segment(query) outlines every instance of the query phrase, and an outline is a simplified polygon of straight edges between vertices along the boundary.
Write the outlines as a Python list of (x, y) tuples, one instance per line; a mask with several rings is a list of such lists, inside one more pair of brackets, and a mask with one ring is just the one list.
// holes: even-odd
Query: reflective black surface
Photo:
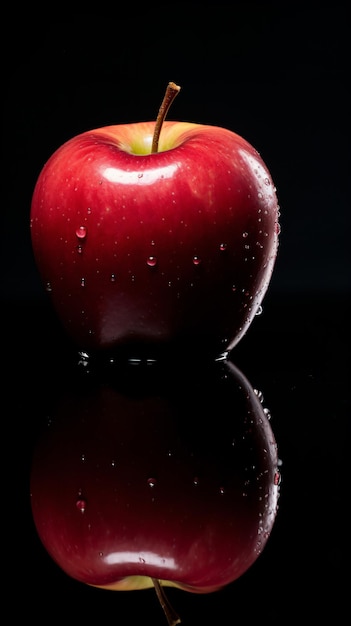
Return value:
[[(246, 336), (233, 352), (231, 358), (264, 397), (278, 445), (282, 478), (278, 513), (272, 534), (265, 549), (256, 562), (241, 578), (220, 592), (199, 596), (169, 589), (168, 595), (186, 624), (201, 624), (226, 623), (229, 614), (233, 623), (237, 620), (284, 620), (286, 616), (317, 620), (326, 616), (338, 622), (347, 601), (345, 572), (348, 540), (348, 452), (350, 429), (350, 405), (348, 365), (350, 300), (341, 297), (317, 298), (306, 297), (276, 298), (267, 295), (262, 315), (256, 319)], [(10, 524), (8, 538), (12, 546), (10, 564), (14, 569), (17, 582), (26, 587), (27, 613), (36, 616), (37, 623), (46, 623), (48, 604), (58, 619), (87, 620), (93, 611), (100, 615), (102, 622), (109, 621), (127, 613), (131, 623), (141, 623), (148, 618), (155, 624), (165, 624), (164, 618), (153, 591), (127, 592), (107, 592), (87, 587), (69, 578), (52, 562), (39, 541), (31, 518), (29, 494), (29, 474), (32, 450), (40, 423), (49, 414), (53, 399), (70, 379), (70, 365), (75, 359), (75, 349), (67, 340), (49, 306), (16, 305), (4, 311), (14, 343), (9, 342), (6, 357), (5, 383), (3, 389), (3, 423), (6, 435), (3, 439), (3, 451), (7, 453), (5, 481), (11, 505), (6, 507), (5, 515)]]

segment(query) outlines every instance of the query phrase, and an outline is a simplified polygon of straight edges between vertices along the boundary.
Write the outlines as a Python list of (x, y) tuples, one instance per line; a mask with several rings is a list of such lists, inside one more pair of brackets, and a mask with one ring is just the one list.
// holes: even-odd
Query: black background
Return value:
[(173, 590), (169, 594), (186, 624), (270, 623), (274, 619), (280, 623), (299, 618), (316, 623), (322, 618), (341, 623), (348, 604), (344, 570), (349, 546), (348, 499), (348, 443), (350, 432), (349, 362), (350, 268), (349, 36), (346, 9), (334, 4), (244, 3), (185, 5), (125, 8), (120, 17), (103, 6), (101, 13), (68, 17), (30, 14), (7, 24), (9, 34), (3, 57), (3, 167), (1, 235), (1, 289), (4, 420), (3, 451), (7, 458), (4, 483), (3, 517), (9, 521), (9, 576), (5, 570), (7, 587), (15, 589), (19, 599), (11, 609), (13, 620), (23, 612), (22, 591), (26, 594), (26, 614), (41, 625), (53, 616), (83, 622), (95, 612), (101, 622), (166, 624), (153, 592), (114, 593), (95, 590), (70, 579), (49, 560), (37, 537), (31, 521), (28, 480), (31, 452), (37, 422), (48, 409), (53, 380), (65, 366), (66, 339), (49, 306), (33, 260), (29, 228), (30, 201), (37, 176), (48, 157), (63, 142), (79, 132), (104, 125), (155, 119), (168, 80), (176, 81), (182, 87), (168, 118), (225, 126), (244, 136), (258, 149), (269, 168), (277, 188), (281, 209), (280, 247), (274, 273), (259, 316), (231, 356), (253, 385), (261, 389), (272, 414), (272, 423), (283, 463), (280, 507), (273, 533), (263, 554), (243, 577), (216, 595), (198, 596)]

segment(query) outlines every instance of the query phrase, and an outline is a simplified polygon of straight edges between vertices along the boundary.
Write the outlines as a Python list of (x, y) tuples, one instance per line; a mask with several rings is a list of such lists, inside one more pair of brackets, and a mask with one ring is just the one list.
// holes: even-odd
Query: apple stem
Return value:
[(175, 626), (181, 623), (180, 618), (174, 610), (169, 601), (159, 580), (152, 577), (152, 582), (153, 582), (156, 593), (160, 603), (167, 619), (169, 626)]
[(161, 105), (157, 117), (154, 131), (152, 144), (151, 153), (157, 153), (158, 151), (159, 139), (162, 126), (168, 111), (173, 101), (180, 90), (180, 86), (176, 85), (174, 82), (169, 82)]

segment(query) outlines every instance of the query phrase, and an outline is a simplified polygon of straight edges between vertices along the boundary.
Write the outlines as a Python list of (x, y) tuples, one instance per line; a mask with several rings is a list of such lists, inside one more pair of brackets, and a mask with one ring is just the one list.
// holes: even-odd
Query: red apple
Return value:
[(200, 594), (215, 591), (236, 580), (254, 563), (265, 547), (276, 517), (279, 492), (279, 473), (276, 441), (262, 403), (245, 376), (229, 361), (217, 362), (203, 368), (195, 361), (183, 371), (151, 365), (131, 367), (113, 373), (118, 383), (91, 381), (91, 373), (80, 389), (75, 379), (71, 390), (51, 414), (43, 436), (39, 440), (33, 456), (31, 476), (31, 502), (34, 522), (43, 544), (56, 563), (70, 576), (86, 584), (112, 590), (132, 590), (150, 587), (156, 582)]
[(269, 284), (277, 254), (279, 227), (279, 210), (275, 187), (267, 167), (254, 147), (239, 135), (225, 128), (185, 122), (163, 121), (166, 111), (161, 107), (158, 121), (109, 126), (84, 132), (64, 143), (46, 162), (36, 182), (31, 205), (31, 233), (33, 249), (38, 269), (57, 313), (70, 335), (82, 350), (112, 350), (134, 346), (170, 346), (182, 351), (205, 352), (212, 355), (230, 351), (244, 335), (260, 307)]

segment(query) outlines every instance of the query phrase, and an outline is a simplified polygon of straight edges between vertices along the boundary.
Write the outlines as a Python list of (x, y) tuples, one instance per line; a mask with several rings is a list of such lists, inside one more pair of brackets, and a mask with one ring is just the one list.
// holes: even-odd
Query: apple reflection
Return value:
[(31, 503), (34, 522), (41, 541), (52, 558), (68, 575), (85, 584), (116, 590), (128, 590), (152, 587), (157, 579), (163, 586), (173, 586), (195, 593), (213, 592), (236, 580), (254, 563), (264, 548), (272, 530), (278, 509), (280, 475), (276, 440), (260, 397), (240, 370), (229, 359), (202, 365), (195, 360), (188, 364), (176, 364), (172, 367), (149, 362), (94, 368), (80, 366), (52, 410), (34, 450), (31, 472)]

